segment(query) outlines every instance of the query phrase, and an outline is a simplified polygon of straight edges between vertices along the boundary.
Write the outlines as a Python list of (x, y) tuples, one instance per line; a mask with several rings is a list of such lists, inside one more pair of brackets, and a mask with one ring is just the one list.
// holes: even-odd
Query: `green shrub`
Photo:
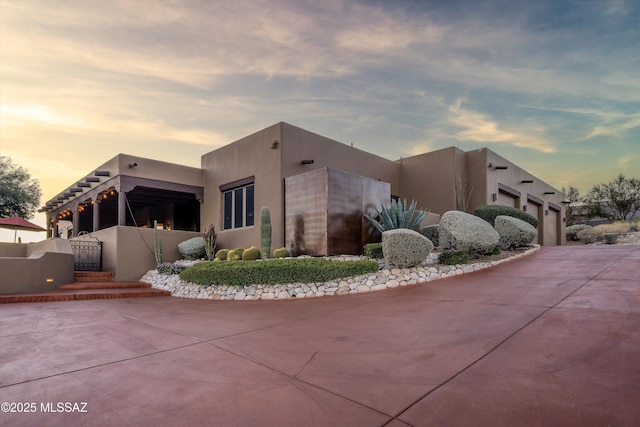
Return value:
[(538, 220), (530, 214), (512, 207), (496, 205), (487, 205), (476, 208), (473, 213), (473, 214), (483, 219), (488, 222), (493, 226), (495, 225), (495, 218), (500, 215), (504, 215), (517, 218), (529, 223), (536, 228), (538, 227)]
[(365, 246), (364, 251), (364, 255), (370, 258), (375, 259), (380, 259), (384, 258), (382, 250), (382, 243), (370, 243), (366, 245)]
[(284, 258), (289, 257), (289, 252), (285, 247), (281, 247), (274, 250), (273, 254), (273, 258)]
[(220, 285), (241, 286), (255, 284), (270, 284), (326, 282), (332, 280), (375, 272), (379, 268), (377, 262), (371, 260), (349, 261), (337, 261), (320, 258), (309, 258), (305, 259), (278, 259), (243, 263), (201, 262), (183, 271), (180, 275), (181, 279), (193, 283), (203, 285)]
[(446, 251), (441, 253), (439, 260), (440, 264), (451, 265), (464, 264), (468, 262), (469, 256), (468, 252), (462, 251)]
[(177, 265), (170, 263), (165, 263), (158, 265), (157, 268), (158, 273), (163, 274), (170, 275), (175, 274), (179, 274), (187, 268), (186, 266)]
[(253, 261), (259, 259), (261, 256), (260, 250), (258, 249), (254, 246), (253, 246), (244, 250), (242, 254), (242, 260), (245, 261)]

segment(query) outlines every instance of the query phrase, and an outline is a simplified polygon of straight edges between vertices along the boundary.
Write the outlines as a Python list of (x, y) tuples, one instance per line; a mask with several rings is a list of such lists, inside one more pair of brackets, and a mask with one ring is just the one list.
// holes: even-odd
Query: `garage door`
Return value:
[(517, 207), (516, 204), (517, 199), (511, 195), (501, 191), (498, 192), (498, 197), (497, 204), (499, 205), (511, 207)]
[(541, 205), (537, 204), (529, 199), (527, 206), (527, 212), (539, 221), (538, 230), (538, 235), (533, 243), (540, 243), (542, 239), (543, 235), (543, 226), (541, 218)]
[(548, 213), (545, 218), (545, 234), (544, 245), (561, 245), (561, 226), (562, 222), (561, 215), (561, 210), (549, 204), (549, 208)]

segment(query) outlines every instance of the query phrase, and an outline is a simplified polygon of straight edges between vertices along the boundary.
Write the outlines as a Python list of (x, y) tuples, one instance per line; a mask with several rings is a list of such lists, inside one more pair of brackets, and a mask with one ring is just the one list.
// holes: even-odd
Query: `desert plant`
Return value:
[(273, 255), (274, 258), (284, 258), (289, 257), (289, 251), (287, 248), (283, 247), (282, 247), (274, 250)]
[(583, 199), (587, 209), (589, 217), (601, 217), (612, 221), (630, 219), (640, 210), (640, 179), (634, 178), (627, 178), (621, 174), (611, 182), (594, 186), (590, 191)]
[(260, 255), (260, 250), (254, 246), (251, 246), (243, 251), (242, 256), (242, 260), (245, 261), (251, 261), (259, 259), (261, 254)]
[(157, 220), (154, 220), (154, 253), (157, 265), (163, 264), (162, 242), (162, 240), (158, 237), (157, 224)]
[(483, 219), (488, 222), (493, 226), (495, 225), (495, 218), (500, 215), (511, 216), (527, 222), (536, 228), (537, 228), (539, 223), (537, 219), (528, 213), (512, 207), (497, 205), (485, 205), (474, 209), (473, 214)]
[(407, 208), (407, 202), (405, 198), (403, 202), (392, 200), (389, 205), (382, 205), (380, 210), (376, 209), (378, 220), (364, 213), (364, 215), (376, 229), (382, 232), (390, 230), (403, 228), (416, 230), (429, 212), (421, 209), (416, 210), (417, 203), (414, 199)]
[(215, 258), (216, 258), (222, 261), (226, 261), (228, 256), (229, 250), (227, 249), (222, 249), (216, 252)]
[(215, 229), (214, 225), (210, 225), (208, 229), (204, 232), (205, 252), (206, 252), (207, 260), (211, 261), (214, 257), (215, 253), (216, 241), (216, 236)]
[(270, 210), (266, 207), (261, 208), (261, 246), (263, 257), (266, 258), (268, 257), (271, 251), (272, 229), (270, 218)]
[(195, 260), (204, 258), (206, 255), (206, 246), (205, 241), (203, 237), (198, 236), (184, 241), (178, 244), (178, 249), (181, 255), (186, 259)]

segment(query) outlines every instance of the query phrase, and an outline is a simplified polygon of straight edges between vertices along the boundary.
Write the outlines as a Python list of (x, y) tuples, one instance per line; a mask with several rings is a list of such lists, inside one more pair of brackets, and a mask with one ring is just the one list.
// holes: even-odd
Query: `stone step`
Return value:
[(112, 272), (80, 272), (76, 271), (74, 274), (74, 282), (110, 282), (115, 280)]
[(64, 290), (39, 293), (21, 294), (10, 294), (0, 295), (0, 304), (5, 303), (40, 302), (57, 301), (83, 300), (104, 299), (127, 298), (170, 296), (171, 292), (162, 290), (149, 288), (121, 288), (119, 289), (94, 289), (72, 290)]
[(151, 284), (142, 282), (120, 282), (110, 281), (108, 282), (78, 282), (64, 285), (60, 286), (60, 290), (86, 290), (109, 289), (139, 288), (150, 288), (153, 286)]

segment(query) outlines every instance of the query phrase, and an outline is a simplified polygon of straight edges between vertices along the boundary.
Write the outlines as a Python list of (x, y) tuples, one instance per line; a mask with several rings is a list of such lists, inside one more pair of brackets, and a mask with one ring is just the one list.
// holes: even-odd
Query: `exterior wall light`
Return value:
[(272, 143), (270, 148), (273, 149), (277, 149), (277, 148), (279, 144), (277, 140), (274, 140)]
[(492, 193), (492, 200), (493, 202), (497, 201), (497, 193)]
[(553, 195), (556, 193), (553, 191), (548, 191), (544, 192), (544, 195)]
[(535, 182), (531, 179), (526, 179), (528, 180), (522, 180), (521, 183), (531, 183)]
[(138, 166), (138, 163), (137, 162), (133, 162), (128, 164), (129, 168), (134, 168)]
[(313, 162), (315, 161), (311, 159), (309, 160), (303, 160), (301, 161), (301, 165), (307, 165), (315, 163)]

